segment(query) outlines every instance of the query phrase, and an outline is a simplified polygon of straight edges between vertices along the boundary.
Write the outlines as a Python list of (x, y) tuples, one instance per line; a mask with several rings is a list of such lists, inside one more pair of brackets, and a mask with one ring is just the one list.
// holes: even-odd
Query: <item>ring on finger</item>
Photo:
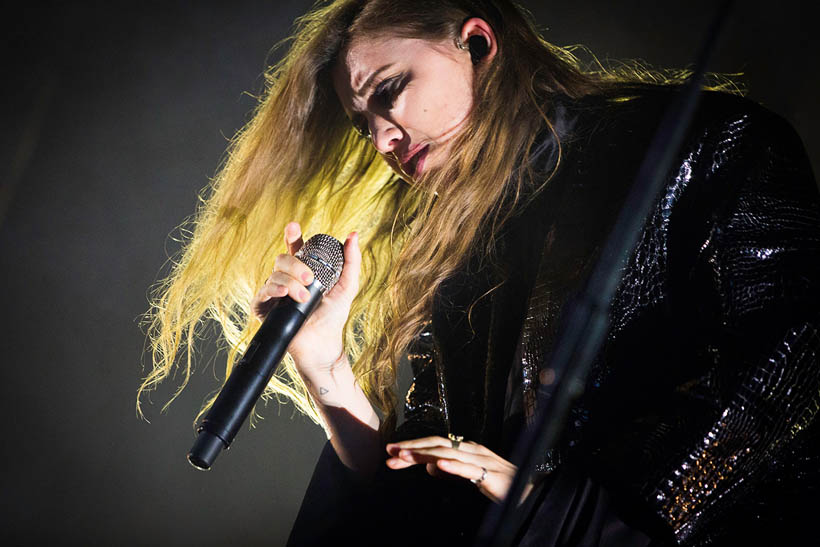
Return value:
[(488, 473), (488, 471), (485, 467), (481, 466), (482, 474), (480, 478), (476, 479), (470, 479), (471, 482), (476, 485), (480, 485), (486, 478)]
[(463, 441), (464, 437), (462, 436), (458, 436), (451, 433), (448, 433), (448, 437), (451, 442), (451, 447), (454, 449), (458, 450), (461, 442)]

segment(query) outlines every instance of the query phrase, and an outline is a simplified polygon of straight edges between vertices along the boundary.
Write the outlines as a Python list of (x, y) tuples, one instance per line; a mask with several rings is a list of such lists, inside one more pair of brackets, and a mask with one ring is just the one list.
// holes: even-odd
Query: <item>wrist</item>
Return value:
[(303, 379), (308, 379), (313, 380), (331, 376), (338, 371), (351, 368), (346, 354), (343, 349), (338, 357), (333, 360), (309, 365), (294, 356), (294, 362), (299, 373)]
[(355, 378), (346, 355), (343, 350), (341, 355), (332, 362), (310, 367), (297, 367), (302, 378), (315, 401), (324, 404), (331, 404), (355, 389)]

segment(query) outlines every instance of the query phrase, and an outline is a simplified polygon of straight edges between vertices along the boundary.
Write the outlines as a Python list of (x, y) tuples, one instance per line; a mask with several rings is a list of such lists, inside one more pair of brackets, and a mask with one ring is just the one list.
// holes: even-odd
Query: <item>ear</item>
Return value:
[(483, 19), (477, 17), (473, 17), (464, 21), (461, 28), (460, 37), (462, 43), (469, 45), (469, 50), (473, 60), (474, 64), (483, 63), (492, 59), (498, 51), (498, 47), (494, 31), (490, 25)]

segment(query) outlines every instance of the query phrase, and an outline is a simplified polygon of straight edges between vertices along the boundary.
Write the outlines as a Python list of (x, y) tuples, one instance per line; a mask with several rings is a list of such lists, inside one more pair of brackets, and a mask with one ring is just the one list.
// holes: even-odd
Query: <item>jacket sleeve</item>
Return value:
[(407, 358), (413, 374), (413, 380), (406, 394), (404, 404), (404, 421), (398, 425), (395, 435), (396, 440), (400, 440), (435, 435), (447, 435), (447, 424), (446, 401), (444, 397), (438, 368), (440, 364), (437, 355), (430, 321), (416, 337), (408, 350)]
[(669, 466), (649, 497), (663, 519), (671, 526), (680, 544), (690, 543), (740, 499), (757, 495), (776, 461), (787, 455), (815, 423), (820, 401), (820, 201), (817, 186), (800, 139), (790, 126), (778, 117), (759, 108), (724, 125), (710, 155), (706, 189), (698, 199), (713, 201), (703, 219), (710, 229), (700, 248), (688, 281), (703, 290), (691, 297), (717, 360), (714, 382), (720, 395), (716, 420), (702, 428), (695, 443), (689, 444)]

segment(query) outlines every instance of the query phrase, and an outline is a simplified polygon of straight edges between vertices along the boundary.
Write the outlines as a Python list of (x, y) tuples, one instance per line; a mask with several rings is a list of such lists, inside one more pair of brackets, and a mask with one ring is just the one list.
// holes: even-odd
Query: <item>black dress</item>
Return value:
[[(820, 480), (820, 437), (816, 417), (820, 402), (820, 196), (800, 139), (783, 120), (744, 98), (706, 92), (675, 165), (645, 225), (636, 250), (623, 265), (624, 276), (610, 310), (610, 331), (589, 377), (584, 395), (574, 408), (560, 445), (542, 457), (542, 487), (519, 541), (523, 545), (792, 545), (808, 527)], [(436, 293), (431, 321), (409, 352), (415, 379), (406, 400), (406, 421), (398, 426), (395, 439), (454, 433), (483, 444), (505, 458), (519, 432), (532, 417), (535, 388), (559, 330), (560, 311), (588, 274), (620, 208), (673, 89), (633, 89), (577, 100), (555, 97), (551, 114), (562, 141), (562, 161), (546, 188), (502, 230), (498, 266), (479, 266), (473, 258)], [(290, 544), (317, 544), (344, 536), (365, 544), (471, 544), (489, 502), (467, 481), (432, 479), (421, 469), (382, 472), (370, 485), (353, 482), (328, 443), (321, 457), (290, 538)], [(544, 132), (535, 162), (544, 174), (551, 171), (556, 157), (553, 140)], [(498, 280), (503, 286), (475, 304), (470, 325), (465, 310)]]

